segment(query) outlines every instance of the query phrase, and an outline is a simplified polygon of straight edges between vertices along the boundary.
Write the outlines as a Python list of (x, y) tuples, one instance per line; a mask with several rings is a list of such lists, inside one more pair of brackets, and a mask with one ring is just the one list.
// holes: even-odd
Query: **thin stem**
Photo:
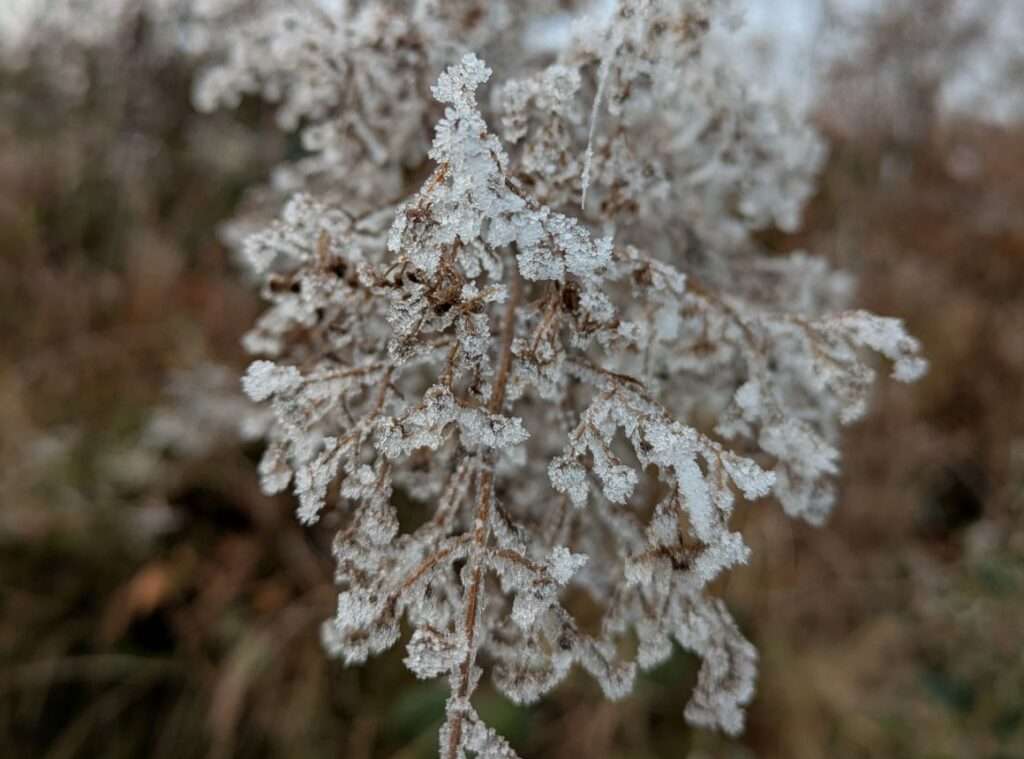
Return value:
[(522, 293), (522, 287), (516, 266), (513, 263), (509, 295), (501, 338), (501, 343), (498, 372), (493, 387), (488, 409), (492, 413), (500, 413), (503, 406), (512, 362), (512, 344), (515, 333), (517, 310)]
[[(463, 622), (467, 652), (458, 669), (459, 684), (456, 693), (457, 700), (464, 703), (470, 696), (473, 670), (477, 654), (477, 615), (481, 603), (484, 574), (484, 555), (489, 539), (493, 497), (495, 455), (489, 450), (481, 459), (481, 468), (478, 480), (478, 496), (472, 546), (469, 561), (471, 579), (466, 598), (466, 610)], [(499, 413), (503, 407), (512, 363), (512, 344), (515, 333), (517, 311), (522, 289), (517, 270), (513, 264), (509, 299), (507, 304), (501, 338), (498, 368), (488, 405), (490, 413)], [(464, 711), (461, 707), (453, 716), (447, 749), (447, 759), (457, 759), (462, 740)]]

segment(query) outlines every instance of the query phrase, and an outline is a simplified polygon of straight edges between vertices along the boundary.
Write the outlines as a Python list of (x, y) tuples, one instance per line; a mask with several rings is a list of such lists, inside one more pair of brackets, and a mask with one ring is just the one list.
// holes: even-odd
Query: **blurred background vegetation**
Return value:
[[(416, 682), (401, 664), (401, 647), (360, 669), (346, 670), (323, 656), (316, 630), (333, 608), (329, 523), (310, 531), (296, 523), (291, 499), (261, 496), (254, 473), (259, 451), (227, 438), (198, 457), (145, 445), (147, 427), (176, 372), (208, 363), (244, 367), (238, 339), (259, 311), (258, 295), (240, 276), (217, 238), (217, 226), (290, 146), (269, 126), (270, 114), (251, 102), (238, 114), (198, 117), (189, 106), (189, 72), (176, 62), (135, 56), (125, 77), (124, 49), (87, 58), (91, 87), (74, 98), (31, 68), (0, 79), (0, 671), (0, 755), (14, 757), (263, 757), (432, 758), (446, 692), (443, 684)], [(686, 728), (680, 715), (695, 676), (694, 661), (682, 653), (642, 679), (633, 697), (611, 705), (585, 676), (574, 676), (540, 705), (520, 709), (484, 688), (479, 710), (525, 757), (596, 758), (713, 757), (1024, 757), (1024, 214), (1024, 130), (942, 122), (922, 107), (907, 129), (864, 117), (852, 126), (839, 101), (826, 100), (817, 117), (834, 145), (820, 188), (798, 235), (765, 234), (764, 242), (778, 251), (806, 247), (853, 271), (860, 279), (860, 305), (904, 320), (923, 343), (933, 368), (924, 382), (910, 387), (884, 382), (872, 415), (847, 434), (840, 506), (828, 527), (815, 530), (785, 519), (771, 503), (740, 509), (737, 520), (753, 549), (753, 564), (731, 574), (721, 589), (763, 658), (747, 733), (736, 741)]]

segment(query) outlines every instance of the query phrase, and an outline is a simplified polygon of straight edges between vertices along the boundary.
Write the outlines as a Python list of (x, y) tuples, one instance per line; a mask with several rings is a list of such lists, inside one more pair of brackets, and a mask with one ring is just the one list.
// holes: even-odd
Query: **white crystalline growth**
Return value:
[[(563, 49), (535, 57), (517, 42), (548, 3), (463, 0), (455, 3), (369, 1), (335, 7), (253, 11), (228, 39), (200, 89), (213, 103), (255, 93), (275, 104), (282, 129), (296, 133), (305, 154), (277, 172), (290, 197), (279, 216), (248, 237), (241, 250), (271, 306), (244, 340), (255, 359), (243, 379), (244, 392), (268, 408), (260, 479), (266, 493), (293, 488), (305, 524), (332, 512), (338, 611), (321, 629), (327, 651), (353, 665), (396, 644), (409, 629), (404, 663), (420, 679), (444, 678), (451, 690), (439, 744), (442, 759), (514, 759), (514, 751), (476, 713), (472, 699), (485, 674), (515, 703), (536, 702), (579, 665), (611, 700), (627, 696), (639, 670), (659, 665), (680, 646), (700, 658), (700, 672), (684, 717), (693, 724), (737, 734), (755, 689), (757, 654), (712, 588), (715, 581), (751, 555), (731, 520), (738, 501), (774, 497), (790, 515), (820, 524), (834, 505), (842, 428), (866, 412), (880, 354), (896, 380), (916, 380), (927, 366), (901, 322), (849, 309), (849, 279), (806, 254), (767, 256), (753, 233), (771, 227), (794, 229), (825, 154), (821, 137), (783, 93), (764, 91), (732, 56), (733, 2), (621, 0), (565, 36)], [(583, 601), (600, 609), (600, 623), (585, 631), (572, 612)]]

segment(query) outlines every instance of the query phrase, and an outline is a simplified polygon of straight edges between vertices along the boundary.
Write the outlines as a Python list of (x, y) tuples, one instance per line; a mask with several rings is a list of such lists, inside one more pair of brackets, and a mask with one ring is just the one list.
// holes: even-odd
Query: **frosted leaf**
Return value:
[(440, 75), (436, 84), (431, 89), (434, 98), (443, 103), (450, 103), (458, 108), (467, 109), (473, 108), (475, 104), (472, 94), (480, 85), (488, 81), (492, 73), (491, 69), (472, 53), (467, 53), (461, 60), (459, 64), (450, 68)]
[(902, 382), (912, 382), (921, 378), (927, 370), (927, 361), (920, 356), (920, 343), (907, 334), (901, 321), (897, 319), (880, 317), (863, 311), (856, 311), (837, 318), (832, 322), (835, 329), (848, 333), (854, 341), (872, 349), (884, 355), (893, 362), (892, 377)]
[(553, 549), (548, 561), (548, 569), (554, 580), (560, 585), (564, 585), (587, 563), (589, 556), (582, 554), (574, 554), (567, 548), (563, 546), (558, 546)]
[[(283, 8), (256, 2), (207, 27), (211, 65), (197, 90), (205, 104), (236, 103), (249, 94), (270, 101), (301, 153), (280, 167), (224, 237), (249, 265), (269, 306), (243, 341), (258, 357), (242, 379), (245, 394), (264, 405), (252, 428), (268, 444), (258, 472), (268, 493), (293, 485), (303, 523), (319, 518), (333, 483), (340, 480), (334, 553), (339, 609), (320, 631), (328, 652), (354, 665), (396, 643), (405, 624), (413, 630), (404, 662), (419, 678), (447, 677), (451, 692), (440, 737), (443, 759), (512, 758), (509, 745), (481, 722), (471, 702), (486, 666), (508, 697), (525, 704), (543, 696), (579, 664), (611, 699), (627, 695), (638, 671), (666, 660), (675, 640), (703, 660), (686, 719), (695, 724), (737, 733), (753, 691), (757, 657), (710, 586), (751, 552), (730, 521), (737, 504), (774, 494), (788, 514), (820, 523), (834, 503), (841, 426), (864, 412), (875, 377), (866, 351), (884, 354), (897, 380), (915, 380), (926, 368), (918, 345), (898, 321), (849, 310), (850, 279), (809, 255), (766, 256), (756, 230), (796, 226), (825, 154), (822, 141), (803, 112), (743, 67), (731, 30), (732, 2), (624, 0), (566, 31), (557, 48), (536, 56), (513, 43), (548, 5), (538, 0), (399, 4), (373, 1)], [(600, 632), (587, 636), (573, 616), (580, 593), (601, 607)], [(478, 95), (494, 73), (470, 48), (520, 78)], [(427, 512), (400, 524), (392, 498)], [(702, 429), (734, 442), (724, 447)]]
[(697, 686), (685, 711), (686, 719), (693, 724), (719, 728), (732, 735), (739, 734), (743, 728), (745, 706), (753, 697), (756, 674), (757, 657), (755, 649), (740, 633), (728, 612), (720, 601), (708, 602), (701, 600), (693, 604), (685, 620), (685, 627), (676, 633), (681, 645), (702, 657)]
[(720, 453), (722, 465), (732, 481), (741, 491), (747, 500), (754, 500), (768, 495), (774, 483), (775, 478), (773, 473), (765, 471), (753, 461), (727, 452)]
[(401, 250), (403, 237), (408, 225), (408, 213), (411, 207), (409, 204), (402, 204), (397, 209), (395, 219), (389, 231), (387, 241), (387, 248), (392, 253), (396, 253)]
[[(306, 194), (298, 193), (292, 197), (283, 209), (282, 217), (269, 228), (248, 236), (243, 243), (243, 254), (254, 271), (261, 274), (271, 269), (276, 262), (287, 260), (301, 262), (311, 259), (314, 255), (327, 253), (342, 258), (342, 252), (336, 246), (350, 237), (351, 223), (346, 215), (337, 210), (318, 202)], [(321, 248), (322, 244), (326, 244), (326, 250)]]
[(735, 398), (737, 404), (743, 411), (745, 415), (755, 417), (759, 415), (762, 401), (761, 398), (761, 387), (757, 382), (749, 381), (745, 383), (736, 391)]
[(762, 434), (761, 443), (764, 450), (781, 460), (789, 462), (800, 462), (801, 471), (816, 474), (836, 474), (838, 470), (838, 452), (806, 425), (796, 420), (788, 420), (782, 424), (767, 427)]
[(614, 503), (624, 503), (631, 497), (638, 481), (638, 476), (632, 468), (624, 465), (611, 465), (597, 468), (597, 474), (601, 481), (604, 496)]
[(572, 661), (571, 656), (558, 648), (559, 654), (548, 655), (539, 650), (535, 645), (515, 646), (497, 665), (494, 672), (494, 681), (500, 691), (516, 704), (530, 704), (535, 702), (561, 682), (569, 671)]
[(632, 663), (620, 663), (615, 660), (615, 654), (608, 645), (591, 641), (579, 645), (576, 652), (577, 660), (586, 671), (597, 680), (606, 698), (613, 701), (624, 698), (632, 691), (636, 673), (636, 665)]
[[(370, 656), (390, 648), (398, 640), (400, 629), (387, 593), (382, 592), (382, 588), (370, 586), (366, 587), (360, 586), (339, 593), (336, 615), (325, 623), (321, 633), (329, 652), (349, 664), (363, 662)], [(351, 559), (364, 554), (359, 551), (349, 554)]]
[(388, 470), (383, 464), (373, 467), (363, 464), (343, 480), (340, 492), (342, 497), (355, 501), (358, 505), (358, 515), (356, 525), (362, 538), (373, 547), (386, 545), (395, 538), (399, 530), (399, 525), (396, 513), (390, 502), (391, 488)]
[(489, 328), (489, 322), (486, 314), (471, 314), (457, 321), (456, 328), (459, 343), (465, 355), (470, 358), (477, 359), (484, 357), (490, 347), (492, 339)]
[(386, 615), (386, 600), (373, 590), (365, 589), (355, 589), (342, 592), (338, 598), (338, 606), (335, 620), (339, 628), (355, 630), (372, 630), (369, 645), (371, 650), (379, 651), (391, 646), (398, 634), (391, 635), (392, 625), (381, 625), (381, 621)]
[(513, 602), (511, 617), (517, 626), (524, 630), (530, 630), (538, 616), (549, 608), (551, 600), (544, 595), (527, 590), (517, 594)]
[(480, 759), (520, 759), (505, 739), (498, 735), (494, 730), (478, 720), (474, 720), (471, 725), (465, 746)]
[(839, 452), (806, 425), (796, 420), (787, 420), (781, 424), (770, 426), (761, 432), (760, 445), (767, 452), (777, 457), (775, 492), (788, 514), (803, 518), (815, 524), (821, 524), (833, 506), (833, 489), (826, 479), (838, 473)]
[(663, 633), (660, 625), (646, 620), (640, 620), (637, 624), (637, 630), (639, 641), (637, 656), (637, 661), (640, 667), (646, 670), (655, 668), (669, 659), (674, 652), (671, 637)]
[(457, 416), (462, 442), (468, 449), (489, 448), (506, 449), (524, 442), (530, 437), (519, 418), (486, 413), (478, 409), (463, 409), (458, 410)]
[(242, 380), (243, 391), (254, 401), (263, 401), (277, 394), (287, 393), (294, 390), (301, 385), (302, 377), (298, 369), (293, 366), (281, 366), (269, 361), (256, 361), (251, 364)]
[(407, 455), (418, 448), (427, 448), (436, 449), (443, 443), (446, 427), (457, 418), (458, 414), (454, 398), (449, 391), (440, 386), (435, 386), (425, 393), (422, 404), (398, 420), (390, 419), (386, 420), (382, 428), (377, 444), (378, 449), (387, 456), (392, 459)]
[(406, 665), (418, 678), (427, 679), (439, 676), (449, 671), (458, 659), (459, 648), (450, 636), (433, 629), (421, 627), (416, 629), (410, 639), (407, 649), (407, 655), (403, 661)]
[(586, 503), (588, 492), (586, 470), (574, 460), (563, 457), (559, 457), (552, 460), (548, 468), (548, 475), (554, 488), (558, 491), (568, 495), (576, 508), (582, 508)]
[(287, 452), (284, 446), (279, 442), (269, 444), (262, 457), (259, 466), (261, 489), (266, 495), (273, 495), (284, 491), (292, 480), (292, 472), (287, 459)]
[(300, 504), (297, 514), (302, 524), (312, 524), (318, 520), (320, 511), (323, 508), (328, 487), (337, 475), (340, 457), (343, 452), (335, 438), (325, 438), (324, 443), (324, 450), (313, 459), (297, 469), (295, 476), (295, 491), (299, 498)]

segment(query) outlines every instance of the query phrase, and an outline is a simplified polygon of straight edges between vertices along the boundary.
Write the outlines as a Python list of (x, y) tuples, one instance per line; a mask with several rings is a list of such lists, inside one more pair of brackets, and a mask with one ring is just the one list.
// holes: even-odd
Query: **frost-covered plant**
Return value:
[(901, 139), (911, 138), (937, 122), (977, 122), (1007, 127), (1024, 121), (1024, 17), (1024, 5), (1017, 0), (933, 0), (927, 3), (905, 0), (870, 3), (848, 0), (829, 0), (825, 3), (827, 39), (820, 47), (821, 68), (831, 70), (831, 98), (825, 107), (835, 111), (839, 128), (851, 132), (882, 129)]
[[(765, 256), (751, 234), (768, 226), (794, 228), (824, 152), (819, 139), (786, 102), (761, 95), (730, 61), (728, 16), (715, 3), (624, 0), (564, 31), (558, 51), (509, 44), (537, 23), (534, 8), (464, 2), (354, 3), (332, 14), (315, 5), (254, 14), (230, 41), (225, 63), (210, 70), (197, 90), (201, 105), (231, 104), (247, 92), (276, 101), (284, 129), (300, 129), (309, 155), (279, 171), (275, 188), (294, 192), (278, 221), (244, 240), (243, 255), (262, 280), (270, 307), (244, 341), (258, 358), (245, 373), (244, 390), (275, 413), (259, 474), (266, 492), (296, 491), (302, 521), (315, 522), (329, 501), (347, 516), (336, 542), (338, 613), (322, 629), (328, 651), (353, 665), (398, 643), (403, 618), (412, 627), (405, 662), (421, 678), (447, 677), (451, 691), (440, 742), (443, 757), (514, 755), (507, 743), (480, 720), (470, 700), (488, 663), (497, 688), (519, 703), (536, 701), (579, 663), (613, 699), (628, 694), (636, 671), (663, 662), (677, 642), (704, 662), (686, 716), (691, 723), (738, 732), (755, 683), (756, 653), (707, 584), (749, 555), (742, 537), (728, 527), (737, 491), (750, 501), (773, 493), (790, 514), (820, 523), (833, 505), (839, 427), (863, 414), (875, 372), (861, 355), (866, 348), (892, 359), (894, 378), (913, 381), (925, 368), (916, 343), (895, 320), (843, 309), (849, 282), (816, 258)], [(597, 629), (586, 629), (572, 616), (573, 599), (585, 594), (604, 609)], [(398, 493), (429, 508), (423, 524), (401, 524), (394, 508)], [(437, 74), (431, 97), (444, 107), (426, 155), (425, 121), (437, 114), (423, 81)], [(480, 99), (493, 72), (470, 48), (493, 57), (505, 80)]]
[[(757, 654), (708, 585), (750, 552), (729, 523), (737, 492), (750, 501), (773, 494), (791, 515), (819, 523), (833, 506), (840, 426), (863, 414), (875, 374), (865, 352), (885, 355), (897, 380), (917, 379), (926, 366), (899, 321), (848, 309), (849, 279), (804, 253), (770, 256), (755, 242), (757, 230), (795, 228), (824, 156), (824, 145), (796, 107), (737, 64), (732, 4), (707, 0), (623, 0), (600, 4), (573, 22), (541, 0), (397, 0), (194, 3), (218, 11), (189, 14), (187, 39), (209, 63), (195, 90), (200, 107), (232, 106), (253, 94), (275, 104), (281, 129), (299, 134), (304, 153), (281, 166), (228, 235), (262, 286), (269, 307), (243, 341), (255, 358), (242, 380), (245, 392), (265, 409), (243, 428), (264, 434), (267, 446), (258, 470), (266, 493), (294, 490), (302, 522), (315, 522), (330, 503), (344, 521), (334, 544), (339, 595), (336, 615), (322, 626), (327, 650), (353, 665), (398, 643), (404, 620), (412, 629), (405, 662), (419, 678), (447, 677), (451, 691), (441, 735), (442, 757), (512, 757), (511, 747), (479, 718), (471, 702), (486, 666), (499, 690), (517, 702), (535, 702), (579, 663), (612, 699), (629, 693), (637, 668), (655, 667), (677, 644), (702, 658), (698, 682), (685, 714), (690, 723), (739, 733), (754, 687)], [(599, 624), (587, 627), (572, 612), (584, 596), (603, 611)], [(428, 512), (424, 520), (399, 519), (395, 504), (412, 500)], [(261, 216), (287, 197), (276, 221)]]

